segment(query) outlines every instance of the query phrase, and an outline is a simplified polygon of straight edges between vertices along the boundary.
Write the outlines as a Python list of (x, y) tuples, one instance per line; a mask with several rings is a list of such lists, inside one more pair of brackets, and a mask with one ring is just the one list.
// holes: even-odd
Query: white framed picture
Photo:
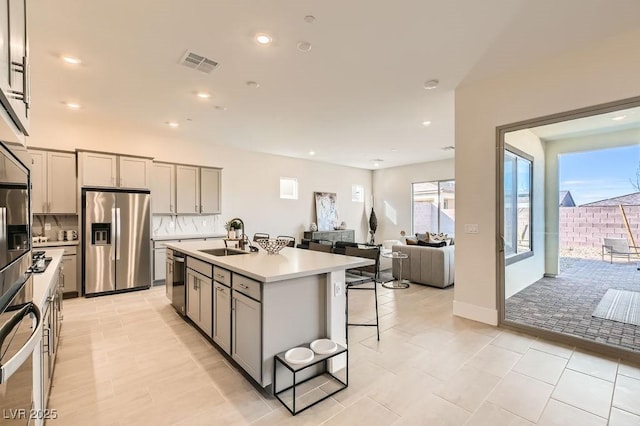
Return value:
[(352, 187), (352, 201), (355, 202), (364, 202), (364, 189), (363, 185), (353, 184)]

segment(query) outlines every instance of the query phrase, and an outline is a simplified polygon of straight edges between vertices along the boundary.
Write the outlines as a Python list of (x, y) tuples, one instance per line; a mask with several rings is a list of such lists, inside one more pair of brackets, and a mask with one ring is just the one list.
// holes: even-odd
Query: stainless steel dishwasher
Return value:
[(171, 260), (169, 264), (166, 278), (167, 292), (167, 296), (170, 297), (172, 304), (179, 314), (184, 316), (186, 313), (185, 301), (186, 303), (185, 272), (185, 254), (171, 250), (167, 250), (167, 261)]

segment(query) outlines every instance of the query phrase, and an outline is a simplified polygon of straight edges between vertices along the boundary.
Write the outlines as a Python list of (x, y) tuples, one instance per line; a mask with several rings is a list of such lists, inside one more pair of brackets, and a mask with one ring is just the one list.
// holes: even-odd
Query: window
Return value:
[(292, 178), (280, 177), (280, 199), (298, 199), (298, 183), (296, 178)]
[(455, 234), (455, 180), (448, 180), (446, 181), (440, 181), (416, 183), (412, 184), (412, 191), (413, 233), (417, 232), (421, 233), (428, 232), (439, 232), (446, 233), (452, 236)]
[(504, 237), (506, 265), (533, 255), (531, 238), (532, 234), (532, 157), (510, 146), (505, 146), (504, 155)]

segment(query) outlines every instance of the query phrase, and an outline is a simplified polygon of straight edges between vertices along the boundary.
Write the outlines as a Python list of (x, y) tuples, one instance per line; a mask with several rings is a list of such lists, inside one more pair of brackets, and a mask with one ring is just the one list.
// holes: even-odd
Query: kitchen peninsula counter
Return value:
[[(346, 347), (346, 321), (345, 270), (373, 264), (374, 260), (287, 247), (283, 248), (279, 254), (269, 254), (264, 250), (229, 256), (215, 256), (200, 251), (224, 247), (224, 241), (169, 243), (168, 248), (186, 255), (186, 275), (184, 287), (173, 287), (173, 291), (185, 291), (187, 317), (242, 369), (263, 388), (272, 384), (274, 356), (283, 351), (322, 338), (328, 338)], [(335, 358), (328, 367), (334, 372), (346, 367), (346, 358)]]
[(205, 253), (200, 250), (224, 247), (224, 241), (200, 241), (196, 242), (168, 243), (167, 247), (214, 265), (245, 275), (258, 281), (267, 283), (326, 273), (375, 264), (373, 260), (289, 247), (285, 247), (277, 254), (269, 254), (260, 248), (258, 252), (228, 256), (216, 256)]

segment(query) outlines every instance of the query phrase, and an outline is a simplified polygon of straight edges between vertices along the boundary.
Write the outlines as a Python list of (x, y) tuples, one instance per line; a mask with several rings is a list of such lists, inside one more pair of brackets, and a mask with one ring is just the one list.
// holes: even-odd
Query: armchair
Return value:
[(628, 263), (631, 259), (631, 257), (640, 258), (640, 252), (638, 251), (640, 247), (634, 246), (630, 246), (626, 238), (604, 238), (602, 248), (602, 260), (604, 261), (605, 256), (610, 256), (610, 263), (612, 263), (614, 257), (627, 258)]

